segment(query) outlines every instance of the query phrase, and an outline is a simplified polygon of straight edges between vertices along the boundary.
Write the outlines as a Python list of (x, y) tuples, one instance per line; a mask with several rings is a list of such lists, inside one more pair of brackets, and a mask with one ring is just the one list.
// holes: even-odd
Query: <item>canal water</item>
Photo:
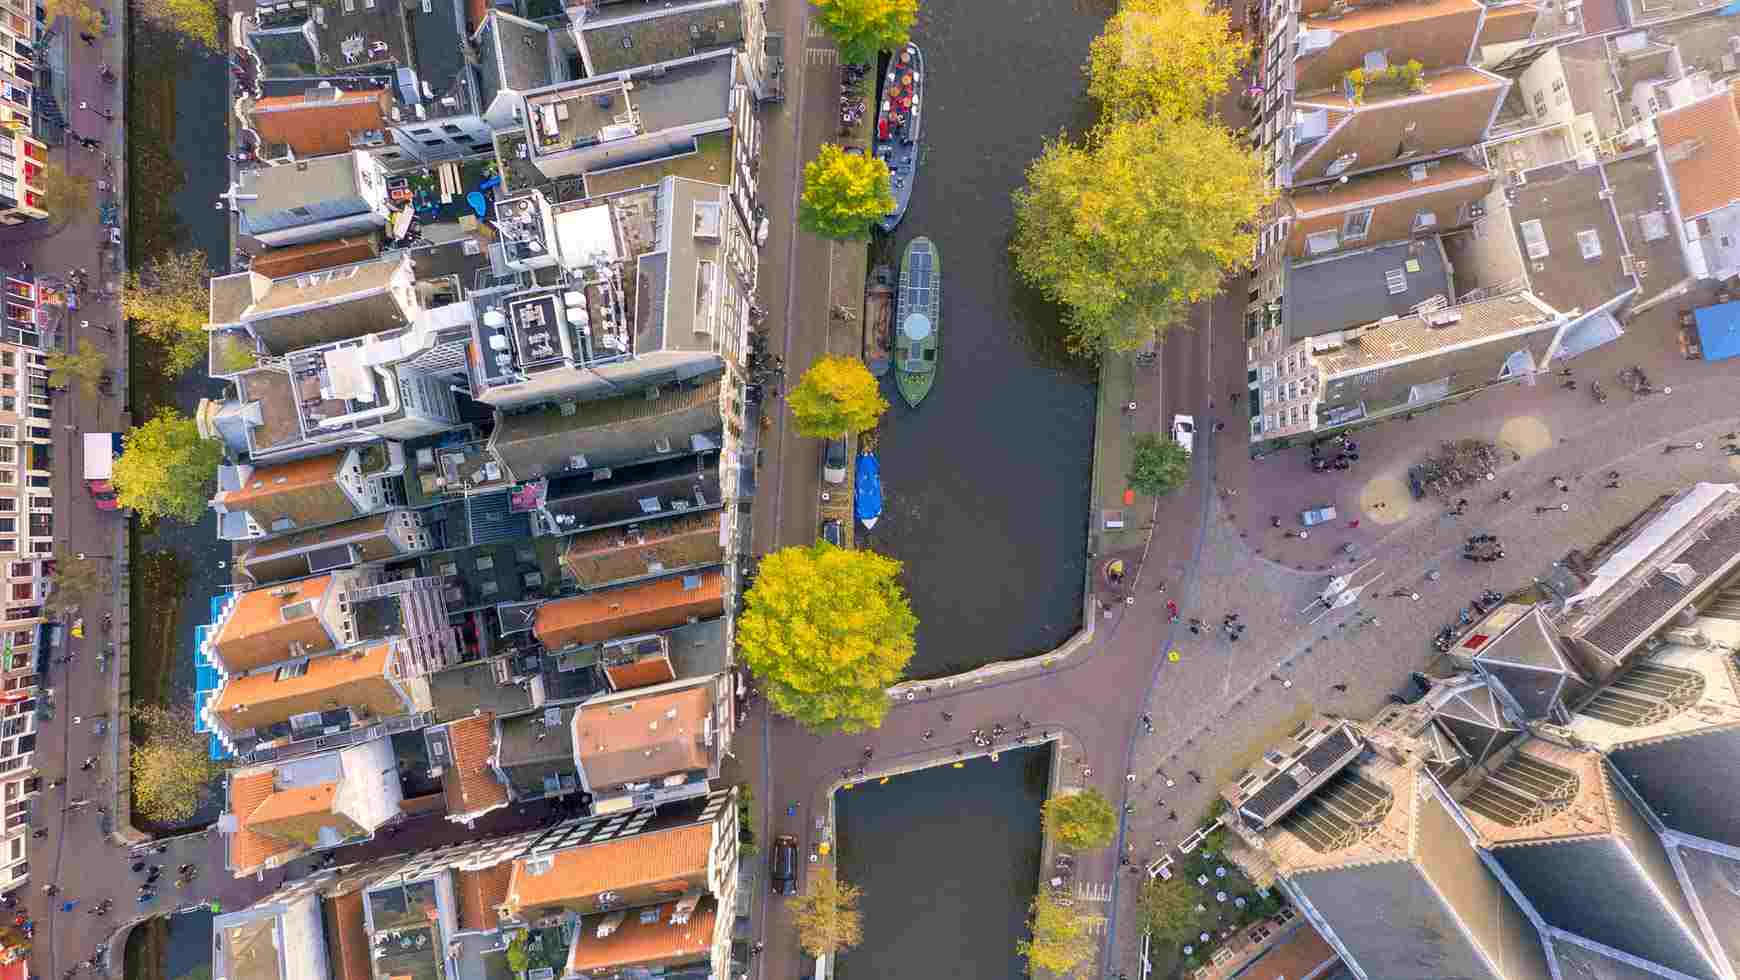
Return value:
[(934, 390), (916, 411), (900, 400), (890, 372), (883, 389), (892, 406), (882, 422), (880, 451), (885, 501), (883, 521), (865, 538), (875, 550), (902, 560), (919, 627), (910, 677), (928, 678), (1053, 649), (1079, 628), (1082, 603), (1095, 400), (1092, 368), (1060, 355), (1056, 311), (1020, 285), (1007, 254), (1012, 225), (1011, 197), (1046, 138), (1092, 121), (1080, 65), (1109, 11), (1085, 0), (932, 0), (921, 7), (914, 35), (927, 61), (921, 161), (910, 209), (890, 242), (877, 245), (897, 269), (900, 251), (913, 236), (928, 236), (937, 246), (941, 265), (940, 369)]
[(839, 868), (844, 878), (862, 890), (863, 942), (837, 962), (836, 980), (912, 977), (958, 980), (1010, 980), (1026, 974), (1014, 945), (1025, 936), (1026, 910), (1035, 893), (1041, 852), (1040, 806), (1045, 796), (1052, 749), (1048, 745), (1002, 753), (999, 761), (981, 758), (891, 779), (885, 786), (873, 783), (837, 793)]

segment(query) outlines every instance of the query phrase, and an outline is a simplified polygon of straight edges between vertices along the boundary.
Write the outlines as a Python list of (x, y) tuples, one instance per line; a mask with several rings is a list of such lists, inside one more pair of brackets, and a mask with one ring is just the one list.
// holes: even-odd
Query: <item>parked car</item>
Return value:
[(820, 530), (820, 536), (822, 540), (837, 547), (843, 547), (843, 531), (841, 521), (837, 519), (830, 519), (822, 522)]
[(1195, 427), (1193, 416), (1185, 415), (1175, 415), (1171, 431), (1173, 439), (1188, 453), (1193, 453), (1193, 446)]
[(119, 509), (118, 497), (111, 482), (106, 480), (93, 480), (87, 482), (87, 488), (95, 505), (99, 510), (112, 511)]
[(798, 842), (793, 835), (780, 835), (775, 840), (769, 856), (770, 879), (772, 894), (788, 896), (796, 893), (796, 872), (798, 857)]
[(1338, 515), (1336, 509), (1328, 504), (1319, 507), (1301, 512), (1300, 521), (1303, 526), (1310, 527), (1336, 520)]
[(848, 456), (848, 445), (845, 437), (827, 441), (824, 451), (822, 476), (826, 483), (838, 485), (845, 481)]

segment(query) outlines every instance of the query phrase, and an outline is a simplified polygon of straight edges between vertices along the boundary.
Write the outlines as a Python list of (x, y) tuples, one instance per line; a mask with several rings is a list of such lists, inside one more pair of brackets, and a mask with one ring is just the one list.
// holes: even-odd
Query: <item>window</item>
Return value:
[(9, 368), (14, 368), (16, 365), (16, 354), (12, 351), (0, 352), (0, 367)]
[(28, 427), (28, 432), (31, 439), (46, 441), (52, 441), (52, 428), (32, 425)]
[(1602, 257), (1603, 251), (1599, 233), (1596, 229), (1585, 229), (1577, 232), (1576, 236), (1582, 257), (1588, 261), (1596, 260)]
[(298, 217), (305, 218), (312, 217), (312, 212), (309, 208), (302, 206), (296, 206), (289, 209), (290, 213)]
[(1366, 209), (1352, 212), (1345, 216), (1342, 237), (1346, 241), (1356, 241), (1364, 239), (1369, 232), (1371, 221), (1374, 213), (1373, 209)]
[(1422, 209), (1416, 212), (1413, 221), (1413, 230), (1417, 232), (1429, 228), (1435, 227), (1436, 223), (1435, 213), (1429, 210)]
[(1316, 254), (1333, 250), (1340, 246), (1339, 233), (1332, 229), (1313, 233), (1307, 236), (1306, 244), (1307, 254)]
[(1357, 161), (1358, 153), (1349, 153), (1336, 158), (1326, 169), (1326, 176), (1338, 176), (1351, 167)]
[(279, 667), (274, 674), (275, 680), (280, 681), (300, 677), (306, 674), (308, 667), (308, 660), (301, 660), (296, 662)]
[(542, 856), (528, 859), (523, 867), (529, 876), (537, 876), (545, 874), (553, 868), (553, 858), (549, 856)]
[(457, 134), (464, 131), (459, 126), (451, 124), (443, 124), (441, 128), (445, 132), (453, 134)]
[(31, 583), (14, 583), (12, 587), (12, 596), (13, 600), (27, 601), (33, 598), (33, 587)]

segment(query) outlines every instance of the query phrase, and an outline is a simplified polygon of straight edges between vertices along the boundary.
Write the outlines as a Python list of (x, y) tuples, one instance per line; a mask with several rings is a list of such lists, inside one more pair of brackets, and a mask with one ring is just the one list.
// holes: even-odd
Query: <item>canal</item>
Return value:
[(998, 762), (983, 758), (894, 778), (885, 785), (871, 783), (837, 794), (838, 862), (843, 878), (862, 889), (863, 943), (839, 959), (835, 980), (899, 977), (950, 978), (954, 980), (1009, 980), (1026, 974), (1014, 945), (1025, 936), (1026, 910), (1035, 893), (1041, 853), (1040, 806), (1045, 797), (1052, 749), (1047, 745), (1003, 753)]
[(883, 389), (892, 406), (882, 422), (880, 451), (885, 497), (884, 519), (867, 539), (876, 550), (902, 560), (919, 625), (917, 651), (908, 675), (924, 679), (1052, 650), (1080, 627), (1095, 403), (1092, 368), (1060, 356), (1055, 309), (1038, 301), (1015, 277), (1007, 247), (1012, 230), (1011, 197), (1046, 138), (1092, 121), (1080, 65), (1109, 11), (1088, 0), (982, 0), (969, 4), (936, 2), (922, 4), (914, 35), (927, 60), (921, 163), (909, 211), (890, 242), (876, 243), (895, 267), (907, 241), (922, 234), (935, 242), (941, 259), (941, 365), (935, 389), (916, 411), (901, 401), (889, 375)]

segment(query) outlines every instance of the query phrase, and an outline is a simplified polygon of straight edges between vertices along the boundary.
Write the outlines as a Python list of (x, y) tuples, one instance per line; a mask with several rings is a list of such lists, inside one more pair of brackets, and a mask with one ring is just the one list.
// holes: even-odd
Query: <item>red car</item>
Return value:
[(101, 510), (110, 511), (119, 510), (117, 495), (110, 481), (102, 480), (92, 480), (87, 482), (87, 487), (97, 508)]

